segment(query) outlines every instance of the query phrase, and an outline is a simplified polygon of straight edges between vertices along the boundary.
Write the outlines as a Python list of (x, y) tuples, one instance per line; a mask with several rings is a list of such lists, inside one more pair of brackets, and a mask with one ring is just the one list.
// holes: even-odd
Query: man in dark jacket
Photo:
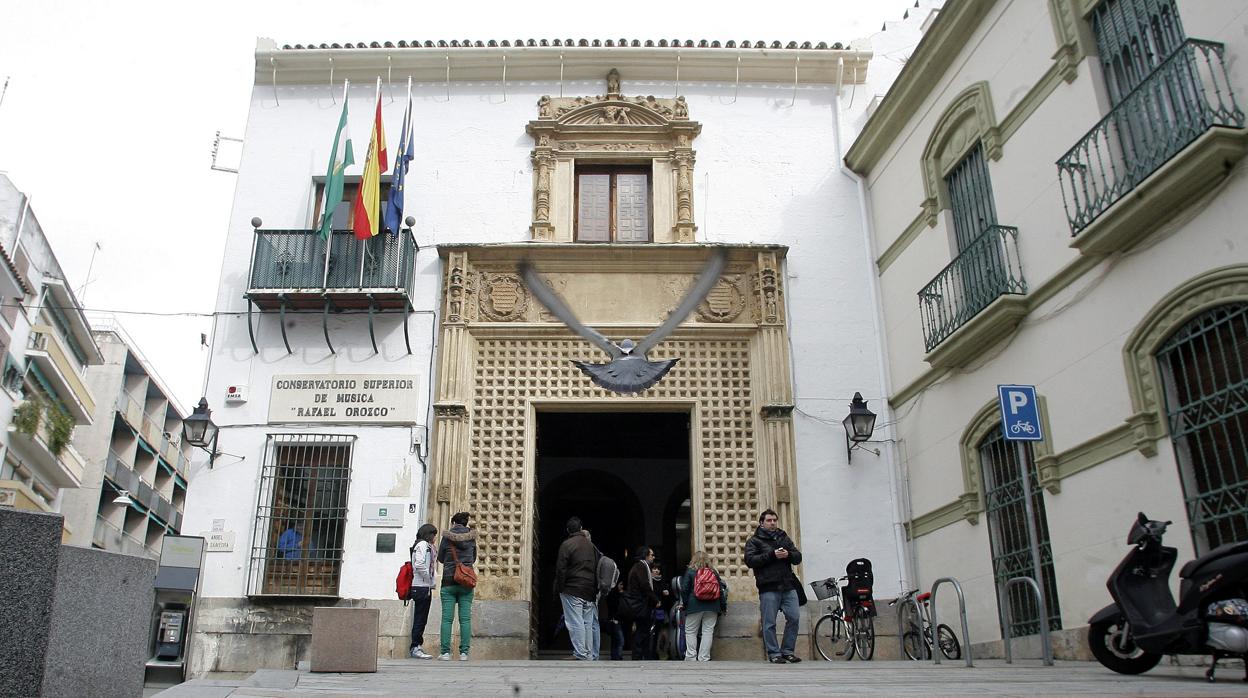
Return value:
[(572, 642), (574, 657), (578, 660), (596, 660), (593, 650), (593, 637), (598, 631), (597, 608), (597, 579), (596, 574), (598, 551), (592, 543), (579, 518), (574, 516), (567, 521), (566, 528), (568, 536), (558, 550), (555, 574), (555, 584), (563, 609), (565, 624)]
[[(763, 636), (769, 662), (779, 664), (801, 662), (795, 654), (799, 617), (799, 606), (795, 576), (792, 571), (793, 566), (801, 564), (802, 555), (788, 535), (778, 527), (778, 515), (768, 508), (760, 516), (760, 525), (745, 546), (744, 559), (747, 566), (753, 570), (759, 594)], [(776, 628), (778, 611), (782, 611), (786, 619), (782, 645), (777, 645)]]

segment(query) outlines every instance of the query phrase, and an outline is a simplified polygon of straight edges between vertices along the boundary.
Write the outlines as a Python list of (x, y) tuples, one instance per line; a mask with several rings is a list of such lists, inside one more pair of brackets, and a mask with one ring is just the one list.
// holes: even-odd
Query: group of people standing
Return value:
[[(573, 658), (584, 661), (599, 660), (602, 630), (609, 630), (612, 640), (611, 659), (621, 660), (624, 637), (631, 636), (633, 660), (655, 659), (653, 636), (657, 611), (664, 608), (669, 591), (662, 588), (662, 576), (656, 565), (654, 552), (647, 546), (639, 547), (624, 584), (619, 582), (619, 571), (613, 560), (600, 552), (578, 517), (572, 517), (566, 524), (567, 537), (560, 546), (556, 559), (555, 588), (559, 595), (564, 619), (573, 647)], [(726, 611), (727, 587), (701, 551), (692, 556), (689, 567), (678, 586), (682, 605), (686, 610), (685, 635), (686, 642), (685, 661), (709, 661), (714, 629), (718, 615)], [(695, 579), (701, 570), (704, 579), (712, 580), (713, 592), (694, 593)]]
[[(566, 521), (567, 536), (557, 553), (555, 584), (576, 660), (598, 661), (603, 630), (612, 634), (611, 659), (621, 660), (624, 637), (631, 635), (633, 660), (656, 659), (652, 637), (656, 615), (670, 595), (663, 587), (653, 550), (641, 545), (624, 583), (613, 560), (599, 551), (577, 516)], [(469, 660), (474, 574), (471, 583), (456, 578), (456, 567), (472, 567), (477, 559), (476, 532), (468, 526), (470, 514), (461, 511), (451, 518), (452, 525), (435, 548), (436, 527), (427, 523), (421, 526), (411, 552), (413, 580), (409, 597), (414, 603), (410, 657), (431, 660), (422, 643), (439, 562), (442, 566), (440, 597), (442, 611), (439, 660), (451, 660), (451, 640), (456, 607), (460, 626), (459, 660)], [(799, 663), (795, 650), (798, 627), (800, 583), (792, 568), (802, 563), (802, 554), (779, 525), (778, 514), (769, 508), (759, 516), (759, 526), (745, 544), (743, 559), (754, 575), (759, 597), (763, 641), (769, 663)], [(708, 661), (718, 617), (726, 612), (728, 588), (703, 551), (695, 552), (677, 587), (684, 610), (685, 661)], [(777, 614), (785, 616), (783, 639), (776, 639)]]
[(467, 661), (469, 657), (471, 634), (471, 608), (475, 589), (455, 580), (456, 565), (474, 566), (477, 557), (476, 533), (469, 525), (469, 513), (461, 512), (452, 516), (450, 528), (443, 533), (441, 540), (435, 549), (434, 542), (438, 532), (434, 525), (426, 523), (418, 529), (416, 542), (410, 550), (413, 573), (412, 587), (408, 598), (413, 602), (414, 612), (409, 656), (418, 659), (433, 659), (424, 649), (423, 637), (436, 581), (438, 564), (442, 564), (441, 585), (439, 595), (441, 608), (440, 649), (438, 659), (448, 661), (452, 659), (451, 650), (452, 630), (457, 607), (460, 630), (458, 660)]

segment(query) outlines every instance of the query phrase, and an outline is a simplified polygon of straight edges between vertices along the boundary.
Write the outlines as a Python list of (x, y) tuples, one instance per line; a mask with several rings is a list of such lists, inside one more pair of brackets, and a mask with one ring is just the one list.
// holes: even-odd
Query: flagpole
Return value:
[[(409, 74), (407, 89), (407, 109), (404, 121), (404, 130), (401, 140), (401, 145), (396, 162), (396, 170), (399, 162), (403, 161), (406, 175), (406, 167), (411, 166), (404, 159), (411, 146), (410, 142), (412, 133), (411, 115), (412, 101), (412, 76)], [(395, 286), (399, 287), (402, 271), (403, 251), (403, 240), (399, 237), (406, 213), (406, 191), (401, 192), (403, 207), (401, 208), (395, 237), (399, 244), (396, 245), (396, 263)], [(412, 235), (410, 228), (408, 234)], [(392, 179), (392, 188), (394, 183)]]
[[(365, 260), (368, 252), (367, 245), (368, 240), (361, 240), (361, 247), (359, 276), (360, 288), (363, 288), (363, 276), (365, 264)], [(369, 153), (366, 159), (365, 168), (368, 167), (367, 161), (374, 157), (373, 149), (380, 138), (370, 137)], [(376, 79), (375, 99), (374, 104), (380, 105), (381, 81), (380, 75)], [(381, 216), (381, 210), (380, 201), (378, 197), (378, 201), (374, 215)], [(374, 131), (377, 126), (377, 118), (374, 113), (373, 126)], [(381, 174), (378, 170), (378, 191), (380, 187), (380, 178)], [(363, 180), (361, 180), (360, 189), (362, 195)]]
[[(329, 202), (329, 180), (324, 183), (325, 195), (324, 203), (322, 209), (322, 215), (329, 215), (331, 223), (328, 238), (326, 241), (325, 259), (322, 288), (326, 288), (328, 284), (328, 276), (334, 232), (332, 226), (332, 220), (333, 216), (331, 206), (336, 209), (338, 202)], [(344, 103), (344, 110), (347, 110), (347, 97), (349, 89), (349, 79), (344, 79), (343, 99)], [(331, 159), (337, 154), (331, 153)], [(345, 176), (345, 165), (344, 167), (344, 178)]]

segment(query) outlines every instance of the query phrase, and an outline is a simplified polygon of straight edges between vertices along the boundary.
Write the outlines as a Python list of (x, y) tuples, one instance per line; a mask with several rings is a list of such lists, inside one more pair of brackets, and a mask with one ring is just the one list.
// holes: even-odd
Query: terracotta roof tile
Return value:
[(845, 46), (840, 41), (830, 44), (821, 41), (816, 44), (809, 42), (754, 41), (716, 40), (669, 39), (648, 40), (628, 39), (529, 39), (483, 41), (477, 40), (406, 40), (378, 42), (286, 44), (281, 47), (286, 50), (329, 49), (402, 48), (416, 49), (435, 48), (466, 48), (553, 47), (619, 48), (630, 47), (659, 47), (712, 49), (759, 49), (820, 50), (845, 50)]

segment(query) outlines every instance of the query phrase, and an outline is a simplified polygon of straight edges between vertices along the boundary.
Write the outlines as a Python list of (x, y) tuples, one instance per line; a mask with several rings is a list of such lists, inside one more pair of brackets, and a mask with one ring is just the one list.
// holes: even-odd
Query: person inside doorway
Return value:
[[(777, 664), (796, 663), (802, 661), (795, 654), (799, 618), (798, 581), (792, 570), (794, 566), (801, 564), (802, 555), (792, 540), (778, 525), (778, 515), (770, 508), (760, 514), (760, 524), (745, 544), (744, 561), (754, 574), (759, 594), (763, 638), (769, 662)], [(776, 635), (777, 613), (782, 611), (785, 617), (783, 644), (778, 644)]]
[(573, 647), (574, 659), (585, 661), (598, 659), (594, 651), (595, 637), (598, 631), (597, 604), (597, 577), (596, 573), (598, 553), (579, 517), (573, 516), (566, 523), (567, 537), (560, 546), (557, 556), (555, 578), (555, 586), (563, 609), (564, 619)]
[(442, 615), (440, 637), (440, 660), (447, 661), (451, 659), (451, 638), (453, 622), (457, 604), (460, 634), (459, 657), (460, 661), (468, 661), (471, 635), (471, 605), (473, 600), (474, 588), (457, 584), (454, 577), (457, 563), (474, 568), (477, 556), (476, 533), (469, 525), (469, 512), (460, 512), (451, 517), (452, 526), (444, 533), (439, 546), (438, 560), (443, 566), (442, 585), (440, 591), (440, 599)]
[(662, 605), (660, 599), (654, 589), (651, 569), (655, 556), (649, 547), (645, 545), (638, 547), (636, 561), (629, 572), (625, 596), (621, 604), (622, 609), (627, 608), (627, 614), (633, 629), (632, 657), (634, 661), (657, 658), (652, 651), (651, 628), (654, 610)]

